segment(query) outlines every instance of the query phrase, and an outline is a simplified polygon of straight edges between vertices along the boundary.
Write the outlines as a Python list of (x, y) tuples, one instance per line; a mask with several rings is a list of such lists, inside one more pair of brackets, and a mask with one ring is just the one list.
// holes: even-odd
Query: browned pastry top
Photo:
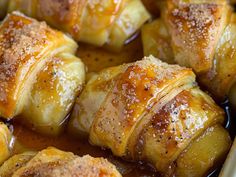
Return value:
[(211, 67), (213, 59), (215, 48), (223, 31), (223, 30), (228, 22), (229, 7), (226, 3), (226, 1), (218, 1), (214, 2), (208, 1), (203, 1), (206, 3), (199, 3), (202, 1), (189, 2), (185, 3), (181, 1), (168, 0), (165, 14), (166, 14), (165, 18), (169, 26), (170, 33), (172, 37), (172, 43), (177, 63), (184, 66), (191, 67), (197, 72), (203, 72), (208, 71)]

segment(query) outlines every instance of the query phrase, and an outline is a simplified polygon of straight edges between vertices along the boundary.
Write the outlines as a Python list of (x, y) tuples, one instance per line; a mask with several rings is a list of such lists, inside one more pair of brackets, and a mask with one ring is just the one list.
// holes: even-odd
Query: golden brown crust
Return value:
[(57, 161), (40, 164), (22, 172), (22, 174), (17, 174), (21, 177), (32, 177), (38, 175), (36, 176), (43, 177), (59, 177), (57, 176), (64, 177), (72, 176), (75, 177), (112, 177), (121, 176), (119, 175), (114, 173), (115, 168), (111, 165), (110, 165), (108, 161), (104, 159), (93, 158), (87, 155), (81, 158), (76, 158), (69, 161), (60, 160)]
[(121, 74), (111, 91), (107, 93), (106, 99), (104, 101), (97, 112), (90, 131), (90, 138), (93, 143), (111, 148), (114, 154), (121, 156), (125, 154), (128, 140), (132, 132), (133, 131), (145, 112), (150, 110), (154, 104), (158, 103), (170, 90), (174, 89), (186, 84), (191, 84), (191, 80), (193, 82), (195, 77), (191, 70), (186, 68), (182, 68), (176, 65), (171, 66), (161, 62), (153, 57), (149, 57), (130, 65), (123, 74)]
[(71, 115), (71, 120), (69, 123), (69, 128), (72, 133), (75, 134), (84, 135), (88, 135), (89, 131), (90, 128), (94, 119), (94, 117), (99, 108), (106, 97), (107, 93), (112, 89), (120, 74), (124, 72), (124, 70), (128, 67), (125, 65), (121, 65), (123, 66), (114, 67), (102, 70), (98, 74), (94, 74), (91, 78), (87, 83), (81, 94), (77, 99)]
[[(92, 77), (87, 86), (81, 95), (82, 99), (78, 99), (76, 110), (80, 110), (75, 114), (73, 112), (73, 119), (76, 120), (80, 131), (89, 133), (90, 143), (111, 149), (114, 154), (132, 160), (141, 160), (146, 161), (154, 165), (158, 171), (165, 173), (178, 157), (183, 150), (196, 138), (202, 134), (209, 126), (222, 123), (224, 119), (224, 113), (222, 109), (218, 107), (212, 99), (198, 88), (195, 83), (195, 76), (190, 69), (181, 67), (176, 65), (169, 65), (151, 56), (143, 58), (143, 60), (121, 66), (108, 69)], [(91, 109), (91, 114), (87, 113), (91, 104), (96, 105)], [(102, 84), (110, 84), (106, 86)], [(87, 106), (89, 108), (83, 109)]]
[(172, 44), (175, 55), (176, 62), (184, 66), (192, 67), (197, 73), (202, 72), (206, 72), (211, 68), (215, 51), (215, 48), (220, 38), (223, 31), (229, 20), (230, 7), (228, 5), (226, 1), (211, 2), (205, 1), (192, 1), (185, 3), (180, 0), (176, 1), (172, 0), (167, 0), (165, 14), (164, 12), (164, 17), (168, 25), (170, 33), (172, 37)]
[(22, 118), (22, 122), (35, 131), (48, 135), (57, 135), (61, 133), (64, 127), (64, 123), (68, 117), (68, 115), (71, 110), (77, 96), (82, 90), (85, 78), (85, 67), (81, 60), (71, 54), (65, 53), (61, 53), (57, 55), (52, 57), (45, 65), (42, 69), (37, 75), (34, 82), (30, 94), (29, 92), (30, 98), (25, 105), (23, 110), (20, 115)]
[[(35, 21), (27, 18), (23, 18), (17, 14), (12, 14), (7, 17), (4, 21), (0, 28), (0, 53), (1, 59), (0, 74), (0, 111), (2, 116), (10, 117), (14, 114), (17, 102), (16, 99), (19, 93), (17, 93), (22, 81), (27, 75), (28, 71), (33, 68), (34, 64), (38, 60), (37, 56), (46, 44), (47, 42), (47, 33), (51, 33), (54, 35), (56, 34), (52, 31), (48, 30), (46, 24), (42, 23), (38, 23)], [(26, 64), (27, 68), (23, 68)], [(37, 33), (34, 31), (38, 31)]]
[(197, 88), (189, 90), (185, 90), (180, 93), (174, 98), (162, 107), (158, 109), (153, 109), (148, 115), (142, 118), (146, 120), (145, 123), (140, 122), (139, 126), (140, 132), (137, 128), (135, 133), (131, 136), (131, 141), (129, 143), (130, 150), (129, 148), (130, 153), (134, 159), (149, 159), (153, 163), (154, 163), (157, 169), (162, 172), (165, 172), (168, 168), (177, 158), (180, 154), (191, 142), (195, 138), (202, 134), (209, 126), (220, 123), (223, 123), (224, 117), (224, 111), (217, 107), (211, 98)]
[(81, 20), (84, 9), (86, 5), (86, 0), (75, 0), (71, 1), (65, 0), (39, 0), (38, 3), (36, 11), (36, 15), (39, 19), (47, 21), (50, 24), (58, 28), (62, 27), (62, 29), (63, 29), (74, 35), (79, 36), (78, 32), (79, 32), (81, 24)]
[(50, 28), (44, 22), (40, 23), (17, 12), (8, 15), (1, 25), (0, 28), (0, 94), (0, 115), (5, 118), (11, 118), (16, 115), (19, 114), (22, 109), (23, 105), (27, 98), (26, 92), (29, 91), (32, 85), (32, 81), (37, 73), (50, 58), (52, 55), (62, 51), (73, 53), (76, 49), (76, 44), (69, 38), (61, 33)]
[(12, 177), (15, 171), (22, 167), (26, 165), (26, 163), (32, 159), (36, 154), (36, 152), (23, 152), (25, 153), (15, 155), (11, 157), (3, 163), (0, 167), (0, 176), (3, 177)]
[[(236, 80), (235, 65), (234, 57), (235, 59), (235, 32), (236, 30), (235, 25), (236, 17), (230, 8), (226, 0), (190, 0), (186, 1), (178, 0), (177, 1), (171, 0), (167, 0), (162, 9), (164, 12), (162, 18), (144, 26), (143, 31), (143, 37), (144, 51), (151, 53), (153, 53), (161, 59), (170, 63), (172, 56), (170, 55), (172, 49), (174, 52), (173, 57), (175, 58), (175, 62), (181, 65), (192, 67), (197, 73), (198, 79), (203, 86), (209, 90), (214, 97), (222, 102), (227, 96), (231, 97), (231, 89)], [(165, 26), (168, 27), (170, 33), (163, 37), (163, 35), (160, 29), (165, 29)], [(166, 22), (166, 25), (160, 23), (162, 20)], [(162, 46), (166, 46), (164, 51)], [(171, 37), (172, 42), (168, 41)], [(157, 26), (158, 23), (162, 27)], [(170, 50), (168, 46), (171, 46)]]
[[(120, 0), (116, 1), (110, 0), (109, 1), (105, 0), (98, 1), (94, 0), (87, 2), (86, 9), (85, 7), (81, 26), (79, 26), (80, 30), (80, 35), (78, 39), (78, 40), (100, 46), (107, 44), (111, 41), (112, 36), (111, 31), (115, 24), (114, 24), (117, 20), (124, 8), (127, 3), (129, 3), (129, 0)], [(117, 29), (117, 27), (114, 28)]]
[(225, 28), (224, 32), (221, 37), (216, 48), (215, 47), (215, 52), (213, 64), (211, 68), (207, 73), (200, 75), (199, 76), (199, 81), (218, 99), (222, 101), (223, 100), (228, 96), (229, 96), (229, 92), (233, 84), (235, 83), (236, 79), (236, 59), (235, 61), (236, 53), (236, 42), (235, 44), (236, 37), (235, 32), (236, 34), (236, 22), (235, 24), (236, 15), (232, 13), (231, 21), (229, 25)]
[(114, 50), (120, 50), (126, 40), (132, 35), (150, 18), (149, 14), (140, 0), (99, 0), (101, 1), (93, 0), (45, 0), (34, 0), (30, 1), (26, 0), (10, 0), (8, 11), (10, 12), (15, 10), (19, 10), (25, 13), (29, 16), (42, 20), (44, 20), (49, 24), (68, 33), (73, 36), (76, 40), (100, 46), (106, 45)]
[(105, 159), (101, 158), (94, 158), (88, 155), (81, 157), (74, 155), (73, 153), (61, 151), (55, 148), (51, 147), (41, 151), (36, 155), (23, 167), (17, 170), (13, 175), (13, 177), (29, 177), (33, 176), (44, 177), (59, 177), (57, 176), (64, 177), (70, 176), (79, 177), (119, 177), (121, 176), (114, 166), (109, 162)]

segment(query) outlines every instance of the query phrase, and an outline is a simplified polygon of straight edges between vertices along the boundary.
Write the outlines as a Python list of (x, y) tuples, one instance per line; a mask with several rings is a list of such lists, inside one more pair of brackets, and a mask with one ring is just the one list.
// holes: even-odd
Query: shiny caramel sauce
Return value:
[[(93, 146), (89, 144), (88, 140), (74, 137), (65, 132), (58, 137), (47, 137), (36, 133), (32, 131), (21, 125), (20, 118), (11, 123), (16, 142), (13, 148), (13, 154), (21, 153), (28, 150), (33, 151), (38, 151), (48, 147), (53, 146), (58, 148), (62, 150), (69, 151), (81, 156), (87, 154), (89, 154), (94, 157), (102, 157), (106, 158), (116, 165), (118, 169), (124, 177), (156, 176), (158, 176), (154, 169), (148, 166), (141, 163), (135, 163), (127, 162), (119, 158), (114, 157), (109, 150), (105, 150), (98, 147)], [(88, 76), (92, 72), (97, 72), (104, 68), (120, 65), (121, 64), (139, 60), (143, 57), (143, 51), (141, 43), (141, 39), (139, 35), (137, 38), (125, 46), (122, 51), (118, 53), (110, 52), (104, 49), (98, 48), (85, 44), (79, 44), (79, 48), (77, 54), (77, 56), (81, 58), (87, 67)]]
[(87, 66), (88, 72), (96, 72), (108, 67), (120, 65), (124, 63), (127, 63), (139, 60), (143, 57), (143, 52), (141, 40), (140, 36), (137, 34), (135, 35), (139, 36), (134, 40), (128, 44), (119, 52), (112, 52), (105, 49), (97, 48), (93, 46), (86, 44), (79, 44), (79, 48), (77, 54), (78, 57), (81, 58), (85, 65)]
[[(61, 135), (57, 137), (49, 137), (41, 135), (21, 125), (21, 120), (17, 119), (12, 122), (8, 122), (13, 132), (15, 139), (15, 143), (13, 147), (13, 154), (17, 154), (26, 151), (38, 151), (48, 147), (53, 146), (58, 148), (62, 150), (69, 151), (81, 156), (87, 154), (89, 154), (94, 157), (102, 157), (106, 158), (110, 161), (115, 164), (118, 169), (124, 177), (149, 177), (159, 176), (151, 166), (140, 163), (142, 162), (136, 163), (128, 162), (120, 158), (114, 157), (110, 151), (97, 147), (90, 145), (87, 139), (79, 139), (78, 137), (74, 137), (65, 132)], [(124, 47), (122, 51), (117, 53), (110, 52), (104, 49), (93, 47), (93, 46), (81, 43), (79, 45), (77, 56), (81, 58), (87, 67), (87, 76), (89, 76), (89, 73), (97, 72), (105, 68), (139, 60), (143, 57), (143, 52), (140, 35), (137, 38)], [(149, 11), (155, 17), (159, 15), (158, 11), (155, 7), (156, 0), (142, 0), (145, 5)], [(230, 123), (227, 129), (232, 130)], [(235, 135), (235, 131), (231, 132), (231, 134)], [(211, 176), (215, 176), (213, 171)]]

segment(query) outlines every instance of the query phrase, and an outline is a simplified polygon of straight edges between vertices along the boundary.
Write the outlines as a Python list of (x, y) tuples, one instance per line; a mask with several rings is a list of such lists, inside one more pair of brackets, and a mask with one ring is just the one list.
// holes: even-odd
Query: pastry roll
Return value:
[(36, 152), (23, 152), (25, 153), (15, 155), (11, 157), (3, 163), (1, 167), (0, 168), (0, 176), (3, 177), (12, 177), (13, 173), (17, 170), (22, 167), (32, 158), (36, 155)]
[(94, 0), (90, 1), (86, 0), (73, 0), (75, 1), (65, 0), (61, 1), (57, 0), (40, 0), (38, 1), (34, 0), (30, 1), (26, 0), (9, 0), (9, 12), (15, 10), (19, 10), (30, 16), (47, 22), (51, 25), (72, 35), (75, 40), (84, 42), (99, 46), (108, 45), (108, 48), (115, 50), (119, 50), (123, 46), (125, 41), (132, 35), (151, 17), (140, 0), (104, 0), (98, 1)]
[(236, 53), (235, 55), (236, 49), (236, 34), (235, 36), (236, 28), (236, 14), (231, 15), (231, 20), (230, 22), (226, 27), (215, 49), (215, 53), (213, 62), (214, 64), (211, 69), (207, 72), (199, 76), (199, 79), (202, 84), (212, 93), (218, 98), (222, 100), (227, 96), (229, 96), (232, 104), (233, 102), (236, 107), (234, 96), (236, 95), (236, 90), (234, 89), (234, 85), (236, 82)]
[(152, 55), (162, 60), (163, 61), (168, 63), (171, 64), (175, 63), (173, 51), (171, 44), (171, 38), (165, 24), (162, 19), (157, 19), (150, 23), (144, 25), (141, 30), (144, 56), (147, 56)]
[(164, 18), (166, 22), (170, 34), (172, 38), (172, 46), (175, 57), (175, 61), (180, 65), (189, 67), (193, 68), (195, 72), (199, 73), (208, 71), (212, 66), (215, 50), (216, 47), (225, 27), (228, 23), (230, 15), (231, 10), (226, 0), (208, 1), (210, 0), (191, 0), (188, 2), (184, 2), (181, 0), (173, 1), (175, 0), (167, 0), (164, 12)]
[[(42, 177), (46, 176), (51, 177), (57, 177), (78, 176), (85, 177), (89, 176), (94, 177), (100, 176), (109, 177), (121, 177), (120, 173), (117, 171), (116, 167), (105, 159), (101, 158), (94, 158), (88, 155), (81, 157), (77, 156), (72, 153), (59, 150), (55, 148), (50, 147), (35, 154), (31, 152), (16, 155), (11, 158), (4, 163), (0, 169), (0, 175), (4, 177), (10, 177), (10, 176), (14, 177), (33, 176), (37, 175), (38, 177)], [(10, 170), (9, 173), (8, 169), (16, 168), (14, 165), (20, 163), (15, 171)]]
[(10, 156), (11, 152), (10, 153), (11, 147), (12, 136), (10, 131), (6, 125), (0, 122), (0, 165)]
[[(190, 1), (186, 3), (167, 1), (169, 5), (165, 5), (163, 9), (162, 18), (157, 19), (143, 27), (142, 32), (143, 45), (145, 54), (153, 54), (161, 59), (170, 63), (173, 61), (179, 64), (192, 67), (197, 73), (198, 79), (201, 85), (203, 85), (213, 95), (220, 101), (222, 101), (228, 96), (231, 102), (236, 106), (235, 75), (236, 77), (235, 69), (236, 65), (235, 54), (235, 29), (236, 15), (229, 10), (229, 6), (225, 0), (220, 0), (216, 1), (194, 1)], [(218, 7), (222, 7), (220, 11), (226, 10), (220, 14), (218, 20), (223, 22), (225, 26), (210, 24), (213, 25), (215, 30), (206, 28), (209, 34), (214, 40), (207, 39), (205, 35), (197, 33), (195, 28), (190, 28), (191, 26), (184, 28), (190, 30), (185, 30), (180, 33), (178, 26), (174, 26), (173, 22), (177, 20), (177, 14), (173, 17), (169, 14), (173, 15), (175, 10), (178, 11), (179, 16), (186, 13), (185, 9), (190, 9), (187, 13), (192, 14), (192, 23), (188, 21), (179, 23), (180, 27), (186, 23), (193, 24), (193, 27), (197, 25), (194, 19), (200, 23), (201, 18), (198, 16), (201, 11), (195, 12), (198, 7), (207, 13), (209, 9), (206, 6), (212, 7), (214, 10), (212, 15), (209, 14), (208, 17), (212, 17), (217, 11)], [(199, 72), (196, 70), (195, 65), (190, 65), (191, 61), (200, 63), (199, 68)], [(207, 51), (207, 55), (202, 55), (198, 50)], [(193, 42), (193, 46), (189, 45), (189, 40), (191, 40), (194, 39), (191, 43)], [(219, 33), (211, 33), (214, 31), (222, 31)], [(204, 45), (203, 47), (199, 47), (197, 43)], [(188, 41), (183, 37), (188, 35)], [(191, 9), (190, 6), (196, 6), (196, 8)], [(199, 33), (203, 33), (204, 30), (199, 30)], [(206, 65), (203, 60), (208, 61)], [(202, 41), (203, 37), (206, 42)], [(194, 54), (196, 50), (198, 54)], [(197, 56), (201, 54), (201, 58)], [(182, 17), (186, 20), (189, 19)], [(217, 20), (213, 21), (217, 23)], [(205, 65), (202, 68), (201, 65)], [(171, 8), (173, 6), (176, 8)], [(182, 8), (186, 6), (186, 8)]]
[[(173, 165), (176, 161), (191, 143), (200, 136), (210, 127), (217, 125), (220, 127), (224, 120), (224, 112), (214, 102), (211, 98), (197, 87), (195, 81), (195, 76), (191, 69), (184, 68), (176, 65), (169, 65), (160, 61), (156, 58), (150, 56), (134, 63), (127, 64), (112, 68), (105, 69), (91, 78), (77, 101), (73, 111), (69, 128), (78, 133), (88, 134), (90, 142), (95, 145), (108, 148), (117, 156), (123, 157), (127, 159), (140, 161), (146, 161), (154, 165), (158, 171), (164, 174), (174, 173), (178, 168)], [(212, 155), (216, 158), (226, 152), (230, 145), (230, 139), (228, 133), (222, 128), (229, 138), (225, 140), (225, 151), (221, 153)], [(207, 172), (214, 164), (208, 163), (206, 168), (202, 169), (201, 173)], [(215, 146), (212, 141), (210, 146)], [(197, 167), (193, 170), (200, 170)]]
[(107, 93), (113, 86), (115, 82), (114, 83), (114, 78), (127, 68), (127, 66), (123, 65), (120, 66), (112, 67), (104, 70), (98, 74), (93, 74), (81, 94), (76, 100), (76, 102), (73, 109), (71, 118), (69, 122), (69, 129), (72, 134), (80, 136), (80, 137), (88, 135), (88, 130), (90, 129), (93, 119), (94, 114), (97, 112), (101, 104), (105, 98), (107, 94)]
[(29, 94), (30, 98), (26, 103), (22, 112), (20, 115), (24, 123), (36, 131), (41, 132), (48, 135), (55, 135), (60, 134), (64, 127), (64, 123), (68, 117), (67, 115), (70, 111), (78, 94), (81, 92), (82, 88), (85, 78), (85, 68), (82, 62), (78, 58), (71, 54), (67, 53), (60, 53), (59, 55), (53, 56), (51, 60), (47, 62), (45, 66), (42, 68), (41, 72), (37, 74), (36, 79)]
[(82, 62), (74, 56), (77, 48), (77, 44), (72, 39), (60, 32), (52, 29), (44, 23), (40, 23), (17, 12), (14, 12), (6, 17), (0, 27), (0, 61), (0, 116), (7, 119), (10, 119), (18, 115), (31, 127), (36, 130), (48, 134), (58, 134), (63, 126), (63, 123), (73, 104), (76, 97), (81, 90), (85, 77), (85, 68)]

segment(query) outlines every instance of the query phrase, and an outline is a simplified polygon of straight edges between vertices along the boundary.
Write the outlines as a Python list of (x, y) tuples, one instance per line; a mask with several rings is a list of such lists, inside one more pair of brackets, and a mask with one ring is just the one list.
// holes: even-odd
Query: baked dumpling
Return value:
[(34, 0), (30, 1), (26, 0), (9, 0), (9, 12), (16, 10), (21, 11), (30, 16), (42, 20), (44, 20), (49, 24), (70, 34), (76, 40), (99, 46), (107, 45), (111, 50), (119, 50), (124, 44), (127, 39), (132, 35), (151, 17), (140, 0), (102, 0), (98, 1), (94, 0), (76, 0), (72, 1), (68, 0)]
[[(204, 86), (218, 101), (224, 101), (228, 96), (232, 105), (236, 106), (236, 94), (235, 79), (236, 74), (235, 69), (236, 65), (235, 50), (235, 29), (236, 16), (233, 12), (226, 0), (208, 1), (193, 0), (184, 2), (178, 0), (178, 1), (167, 0), (166, 3), (162, 9), (162, 16), (150, 23), (145, 25), (142, 29), (142, 36), (144, 51), (145, 54), (153, 54), (160, 59), (169, 63), (173, 63), (174, 62), (186, 66), (191, 66), (196, 72), (200, 84)], [(217, 17), (217, 21), (213, 19)], [(214, 41), (210, 39), (214, 37)], [(203, 33), (205, 29), (207, 32)]]
[(180, 65), (189, 67), (193, 68), (195, 72), (199, 73), (208, 71), (212, 66), (214, 56), (214, 52), (218, 42), (223, 32), (225, 27), (228, 23), (230, 18), (231, 9), (226, 0), (208, 1), (210, 0), (192, 0), (185, 2), (181, 0), (167, 0), (164, 9), (163, 18), (164, 18), (171, 37), (171, 41), (173, 50), (175, 57), (175, 61)]
[(36, 76), (36, 80), (33, 85), (32, 89), (30, 93), (30, 98), (27, 102), (20, 116), (25, 124), (40, 132), (47, 134), (55, 135), (60, 134), (63, 129), (64, 123), (68, 117), (67, 115), (70, 111), (78, 94), (81, 92), (82, 88), (85, 78), (85, 68), (82, 62), (78, 58), (71, 54), (67, 53), (62, 53), (53, 57), (42, 69), (40, 73)]
[(39, 177), (59, 177), (57, 176), (64, 177), (72, 176), (89, 177), (121, 177), (120, 173), (117, 171), (116, 167), (105, 159), (101, 158), (94, 158), (88, 155), (81, 157), (77, 156), (70, 152), (65, 152), (52, 147), (43, 150), (37, 153), (33, 152), (28, 152), (14, 156), (5, 162), (0, 169), (0, 177), (16, 177), (33, 176), (37, 175)]
[(71, 109), (75, 99), (81, 90), (85, 79), (85, 67), (81, 60), (74, 56), (78, 45), (69, 37), (58, 31), (52, 29), (43, 22), (39, 22), (23, 15), (17, 12), (14, 12), (6, 17), (0, 27), (0, 87), (0, 116), (7, 119), (19, 116), (24, 122), (35, 130), (47, 134), (57, 135), (61, 130), (65, 118)]
[[(230, 146), (231, 141), (228, 133), (221, 125), (224, 120), (224, 113), (207, 94), (201, 91), (197, 86), (195, 80), (195, 76), (191, 69), (185, 68), (175, 65), (169, 65), (151, 56), (136, 62), (106, 69), (91, 77), (78, 99), (72, 113), (69, 128), (72, 132), (88, 136), (92, 144), (111, 149), (114, 155), (133, 160), (144, 160), (154, 165), (158, 171), (166, 175), (170, 173), (182, 174), (180, 167), (174, 165), (185, 151), (191, 152), (191, 148), (187, 150), (190, 145), (196, 143), (197, 139), (210, 129), (214, 132), (219, 130), (224, 140), (219, 146), (214, 147), (215, 139), (210, 142), (207, 146), (214, 148), (221, 148), (218, 153), (213, 153), (205, 158), (208, 158), (205, 168), (200, 169), (197, 163), (192, 170), (202, 175), (214, 165), (210, 159), (216, 159), (217, 162), (220, 156), (224, 156)], [(201, 159), (203, 154), (197, 151), (197, 158)], [(201, 141), (203, 148), (206, 141)], [(219, 128), (213, 128), (216, 124)], [(213, 134), (217, 136), (218, 132)]]

